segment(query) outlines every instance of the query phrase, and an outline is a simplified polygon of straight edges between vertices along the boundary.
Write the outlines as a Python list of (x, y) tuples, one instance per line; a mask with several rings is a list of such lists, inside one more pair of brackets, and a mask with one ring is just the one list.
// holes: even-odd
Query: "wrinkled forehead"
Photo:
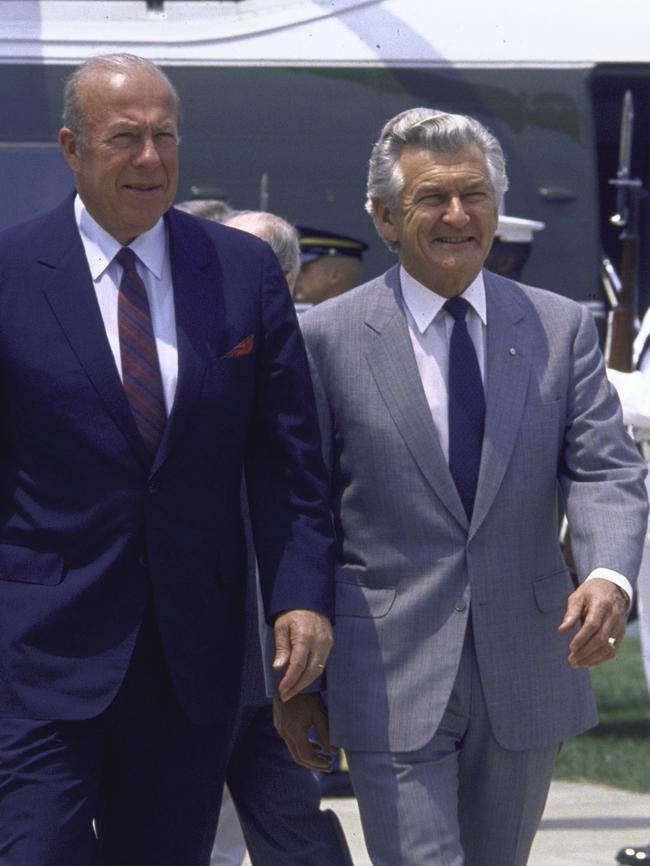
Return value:
[(139, 111), (156, 112), (161, 119), (165, 118), (177, 123), (179, 109), (178, 98), (166, 78), (155, 70), (139, 69), (130, 71), (114, 70), (96, 70), (89, 74), (80, 84), (80, 93), (84, 118), (90, 123), (110, 115), (128, 114)]
[(474, 145), (456, 150), (434, 151), (428, 148), (411, 146), (404, 148), (400, 155), (397, 166), (403, 190), (424, 183), (428, 184), (462, 186), (484, 184), (494, 193), (494, 188), (488, 164), (482, 151)]
[(399, 163), (403, 165), (408, 164), (416, 164), (424, 168), (438, 169), (444, 171), (460, 165), (472, 166), (474, 170), (481, 171), (488, 175), (488, 165), (485, 155), (478, 145), (471, 143), (457, 148), (435, 149), (420, 144), (407, 144), (401, 150), (399, 156)]

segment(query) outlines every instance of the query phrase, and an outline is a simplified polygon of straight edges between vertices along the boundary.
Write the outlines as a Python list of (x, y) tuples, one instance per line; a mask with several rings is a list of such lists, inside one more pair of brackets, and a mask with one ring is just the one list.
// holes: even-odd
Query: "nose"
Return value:
[(466, 225), (470, 218), (465, 211), (461, 198), (458, 196), (451, 196), (447, 204), (446, 210), (442, 217), (444, 222), (454, 227), (462, 227)]
[(157, 149), (154, 137), (150, 135), (146, 135), (141, 139), (140, 146), (135, 156), (135, 163), (138, 165), (143, 165), (147, 167), (154, 167), (161, 162), (160, 156)]

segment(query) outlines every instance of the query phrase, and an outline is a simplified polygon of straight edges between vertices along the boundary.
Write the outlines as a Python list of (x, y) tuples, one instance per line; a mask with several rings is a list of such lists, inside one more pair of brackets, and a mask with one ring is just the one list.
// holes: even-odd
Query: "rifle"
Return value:
[(619, 281), (609, 259), (603, 259), (601, 270), (604, 286), (611, 308), (608, 314), (605, 347), (605, 360), (608, 367), (625, 372), (631, 371), (633, 367), (633, 343), (638, 327), (638, 270), (639, 248), (639, 202), (643, 192), (641, 179), (631, 177), (631, 161), (634, 118), (634, 107), (631, 91), (626, 91), (622, 104), (619, 146), (619, 163), (616, 178), (608, 182), (617, 188), (616, 212), (610, 219), (611, 224), (621, 229), (619, 238), (622, 242), (622, 255)]
[[(616, 211), (609, 220), (611, 224), (621, 229), (622, 252), (620, 278), (610, 260), (604, 256), (601, 262), (601, 278), (610, 306), (608, 313), (604, 355), (606, 366), (626, 373), (633, 369), (633, 344), (638, 328), (638, 290), (639, 204), (643, 190), (640, 178), (631, 178), (631, 161), (634, 118), (634, 108), (632, 94), (628, 89), (624, 95), (622, 104), (617, 177), (608, 182), (617, 188)], [(576, 568), (571, 547), (568, 522), (565, 514), (560, 529), (560, 542), (565, 562), (571, 573), (575, 576)]]

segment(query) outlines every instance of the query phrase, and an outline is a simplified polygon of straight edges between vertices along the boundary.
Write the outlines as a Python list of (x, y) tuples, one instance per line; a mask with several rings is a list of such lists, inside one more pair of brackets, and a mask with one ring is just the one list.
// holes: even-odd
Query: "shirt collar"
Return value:
[[(87, 210), (78, 194), (74, 203), (76, 221), (82, 240), (93, 280), (97, 280), (111, 263), (122, 245), (99, 225)], [(167, 234), (162, 216), (152, 228), (138, 236), (129, 246), (136, 254), (139, 259), (157, 279), (161, 279), (167, 247)]]
[[(403, 300), (410, 313), (419, 332), (423, 335), (431, 323), (440, 312), (447, 299), (426, 287), (413, 277), (400, 264), (400, 281)], [(484, 325), (486, 324), (486, 302), (485, 287), (482, 270), (461, 295), (468, 302), (479, 317)]]

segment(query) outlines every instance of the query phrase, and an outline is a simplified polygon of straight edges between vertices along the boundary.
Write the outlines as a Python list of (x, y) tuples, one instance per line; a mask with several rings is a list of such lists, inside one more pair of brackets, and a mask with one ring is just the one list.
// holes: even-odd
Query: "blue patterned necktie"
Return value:
[(465, 318), (470, 304), (461, 297), (455, 297), (446, 301), (443, 308), (455, 319), (449, 347), (448, 402), (449, 437), (449, 467), (468, 518), (471, 519), (476, 491), (480, 462), (484, 428), (485, 408), (485, 399), (480, 369), (474, 345), (468, 331)]
[(166, 421), (166, 416), (160, 370), (148, 301), (144, 284), (135, 268), (135, 254), (129, 247), (122, 247), (115, 257), (123, 269), (118, 298), (118, 325), (123, 384), (137, 427), (153, 459), (161, 440)]

